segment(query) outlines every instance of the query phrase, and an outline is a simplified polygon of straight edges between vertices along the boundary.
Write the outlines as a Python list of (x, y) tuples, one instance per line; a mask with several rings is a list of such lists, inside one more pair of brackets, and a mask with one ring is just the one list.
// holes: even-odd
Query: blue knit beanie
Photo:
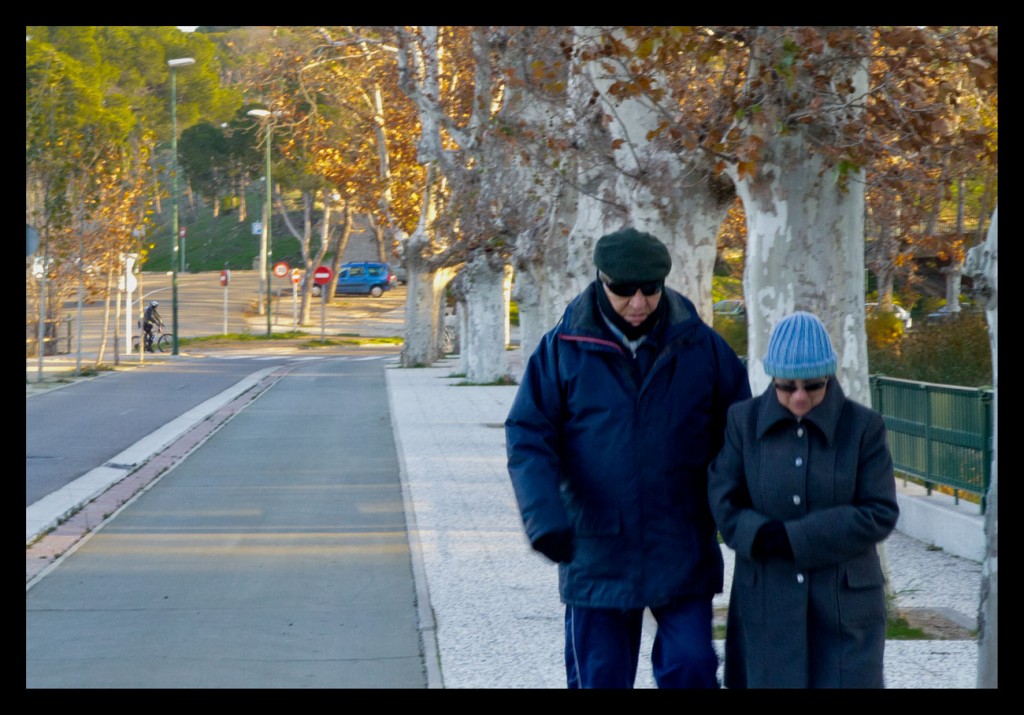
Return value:
[(836, 369), (837, 357), (833, 349), (829, 335), (824, 325), (815, 315), (807, 312), (797, 311), (779, 322), (772, 331), (767, 352), (763, 360), (764, 370), (769, 376), (786, 379), (805, 379), (833, 375)]

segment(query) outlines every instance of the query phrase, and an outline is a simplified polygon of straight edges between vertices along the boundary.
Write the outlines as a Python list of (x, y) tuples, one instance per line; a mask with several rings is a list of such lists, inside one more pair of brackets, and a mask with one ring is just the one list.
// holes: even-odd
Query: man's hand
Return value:
[(543, 554), (555, 563), (568, 563), (572, 561), (575, 549), (574, 537), (571, 530), (550, 532), (538, 538), (532, 545), (535, 550)]

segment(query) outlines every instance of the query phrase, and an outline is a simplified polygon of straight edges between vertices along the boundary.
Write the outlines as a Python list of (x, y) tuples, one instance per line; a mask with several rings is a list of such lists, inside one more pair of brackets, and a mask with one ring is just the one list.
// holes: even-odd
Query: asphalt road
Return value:
[(259, 369), (286, 362), (289, 356), (269, 354), (259, 358), (217, 359), (213, 358), (178, 360), (149, 365), (143, 370), (130, 370), (102, 375), (67, 388), (36, 395), (26, 401), (26, 507), (97, 467), (162, 426)]
[[(403, 498), (384, 380), (387, 355), (354, 352), (295, 361), (287, 373), (67, 555), (26, 593), (26, 687), (38, 688), (426, 688)], [(128, 405), (139, 393), (127, 385), (113, 386), (125, 373), (93, 381), (106, 391), (102, 397), (75, 385), (53, 392), (73, 415), (94, 410), (97, 402), (109, 402), (101, 414), (135, 413)], [(215, 378), (199, 380), (194, 371), (179, 372), (174, 364), (160, 394), (176, 390), (172, 375), (178, 374), (179, 407), (213, 390)], [(217, 357), (194, 360), (196, 366), (216, 367)], [(105, 442), (109, 430), (87, 430)]]

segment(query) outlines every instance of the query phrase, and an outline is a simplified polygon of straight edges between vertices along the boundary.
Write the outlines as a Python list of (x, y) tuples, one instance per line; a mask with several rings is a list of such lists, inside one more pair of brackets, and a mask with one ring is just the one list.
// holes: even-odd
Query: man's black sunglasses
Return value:
[(644, 296), (650, 297), (662, 291), (663, 285), (663, 281), (654, 281), (638, 283), (615, 283), (602, 279), (603, 284), (614, 294), (621, 297), (633, 297), (639, 289)]
[[(815, 382), (803, 384), (803, 389), (808, 393), (820, 390), (826, 386), (828, 380), (823, 380)], [(778, 390), (788, 393), (795, 393), (799, 388), (795, 383), (783, 383), (775, 382), (774, 387)]]

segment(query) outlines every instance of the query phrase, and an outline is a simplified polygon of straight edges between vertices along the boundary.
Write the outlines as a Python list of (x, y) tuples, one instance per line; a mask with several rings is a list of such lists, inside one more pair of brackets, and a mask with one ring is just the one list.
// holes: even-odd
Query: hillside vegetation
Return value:
[[(218, 271), (226, 268), (234, 270), (251, 270), (260, 253), (260, 236), (252, 233), (252, 223), (261, 219), (262, 205), (258, 185), (247, 193), (246, 221), (239, 221), (238, 209), (221, 210), (220, 216), (214, 217), (212, 207), (201, 203), (197, 196), (195, 209), (184, 205), (179, 206), (179, 226), (185, 229), (184, 250), (186, 272)], [(170, 201), (163, 201), (163, 214), (155, 214), (150, 231), (150, 251), (143, 266), (144, 271), (170, 271), (173, 246), (171, 223), (172, 217)], [(291, 265), (301, 264), (300, 244), (285, 230), (281, 219), (272, 222), (271, 236), (273, 260), (285, 260)]]

